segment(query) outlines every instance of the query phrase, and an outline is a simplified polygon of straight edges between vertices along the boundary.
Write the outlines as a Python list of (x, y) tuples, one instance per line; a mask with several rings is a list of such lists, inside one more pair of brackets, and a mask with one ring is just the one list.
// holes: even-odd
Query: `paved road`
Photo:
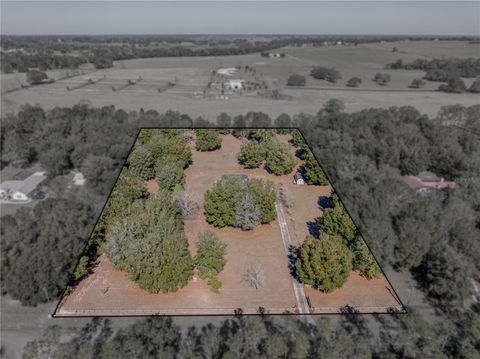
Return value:
[[(278, 200), (275, 204), (276, 210), (279, 224), (285, 251), (287, 256), (289, 255), (291, 246), (293, 246), (289, 232), (282, 205)], [(297, 281), (297, 279), (292, 277), (292, 281), (296, 298), (297, 304), (298, 309), (300, 314), (306, 314), (310, 313), (308, 303), (301, 283)], [(310, 317), (308, 318), (313, 322)]]

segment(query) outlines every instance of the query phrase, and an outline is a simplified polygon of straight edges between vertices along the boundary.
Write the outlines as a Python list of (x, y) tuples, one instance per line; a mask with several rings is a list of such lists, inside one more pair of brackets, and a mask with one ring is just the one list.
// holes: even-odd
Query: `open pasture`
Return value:
[[(412, 79), (423, 77), (423, 71), (384, 70), (385, 65), (400, 58), (410, 61), (419, 57), (442, 56), (473, 56), (480, 46), (463, 42), (407, 42), (315, 47), (290, 47), (279, 50), (287, 53), (286, 58), (265, 58), (257, 54), (211, 57), (155, 58), (117, 61), (112, 69), (97, 70), (87, 74), (58, 81), (51, 84), (31, 87), (2, 95), (2, 114), (17, 110), (24, 104), (39, 104), (46, 108), (61, 106), (72, 106), (82, 101), (98, 106), (110, 105), (127, 110), (152, 109), (161, 112), (177, 110), (194, 118), (200, 116), (212, 121), (223, 111), (233, 116), (250, 111), (260, 111), (275, 117), (283, 113), (293, 115), (301, 112), (315, 114), (328, 99), (336, 98), (345, 102), (347, 111), (356, 111), (371, 107), (413, 106), (423, 113), (434, 117), (442, 106), (454, 103), (470, 106), (478, 103), (477, 95), (468, 93), (452, 94), (435, 91), (441, 83), (428, 81), (423, 89), (408, 89)], [(204, 92), (207, 87), (212, 71), (222, 67), (248, 66), (254, 69), (266, 84), (278, 83), (278, 90), (284, 97), (280, 99), (238, 94), (230, 97), (226, 100), (205, 97)], [(308, 76), (313, 65), (336, 67), (343, 77), (334, 84)], [(286, 83), (289, 76), (295, 73), (307, 76), (306, 88), (288, 88)], [(2, 74), (2, 92), (17, 83), (22, 74)], [(371, 80), (378, 71), (391, 74), (391, 82), (386, 86), (379, 86)], [(75, 86), (90, 79), (97, 79), (106, 76), (106, 80), (68, 92), (67, 86)], [(141, 77), (143, 81), (119, 91), (113, 92), (112, 87)], [(358, 88), (348, 88), (345, 83), (353, 76), (361, 78), (362, 82)], [(392, 47), (398, 47), (398, 52), (392, 53)], [(466, 79), (468, 87), (474, 79)], [(174, 82), (175, 86), (168, 86), (169, 82)]]

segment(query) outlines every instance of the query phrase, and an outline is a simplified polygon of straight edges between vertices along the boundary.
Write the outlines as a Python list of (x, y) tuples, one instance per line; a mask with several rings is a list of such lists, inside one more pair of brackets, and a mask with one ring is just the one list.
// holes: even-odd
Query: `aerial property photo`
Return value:
[(145, 128), (139, 134), (100, 217), (90, 237), (54, 314), (58, 317), (81, 316), (283, 314), (364, 313), (404, 312), (404, 308), (303, 137), (298, 129), (167, 129)]

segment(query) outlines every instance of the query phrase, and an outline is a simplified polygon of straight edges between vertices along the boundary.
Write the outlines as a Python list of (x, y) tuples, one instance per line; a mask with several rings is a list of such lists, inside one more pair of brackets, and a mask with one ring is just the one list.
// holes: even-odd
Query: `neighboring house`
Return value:
[(44, 172), (36, 172), (32, 174), (24, 171), (18, 173), (10, 180), (8, 180), (0, 184), (0, 199), (5, 199), (15, 201), (29, 201), (29, 196), (38, 186), (42, 182), (47, 178)]
[(240, 90), (243, 88), (243, 84), (244, 80), (230, 80), (224, 83), (226, 89), (236, 90)]
[(294, 183), (298, 185), (304, 185), (305, 183), (305, 181), (302, 174), (298, 170), (294, 176)]
[(446, 191), (452, 188), (456, 188), (456, 183), (452, 181), (447, 181), (433, 173), (428, 171), (420, 172), (417, 176), (407, 175), (402, 177), (404, 181), (409, 187), (417, 192), (422, 193), (427, 192), (432, 189)]

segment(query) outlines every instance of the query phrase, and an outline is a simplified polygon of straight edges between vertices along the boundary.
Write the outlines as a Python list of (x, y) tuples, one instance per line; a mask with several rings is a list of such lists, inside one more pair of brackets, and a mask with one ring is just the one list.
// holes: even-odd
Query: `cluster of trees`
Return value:
[(386, 68), (393, 69), (420, 70), (426, 70), (425, 79), (432, 81), (439, 81), (443, 82), (453, 77), (461, 77), (470, 78), (480, 76), (480, 58), (458, 58), (452, 57), (448, 58), (434, 59), (430, 60), (421, 58), (415, 60), (409, 63), (404, 63), (402, 59), (398, 59), (396, 62), (386, 65)]
[[(429, 118), (411, 107), (394, 107), (386, 109), (368, 109), (353, 113), (343, 113), (341, 103), (330, 104), (314, 115), (301, 114), (293, 117), (282, 115), (274, 120), (258, 111), (232, 117), (222, 114), (215, 120), (224, 126), (243, 127), (299, 127), (322, 165), (381, 265), (390, 265), (399, 270), (411, 270), (421, 288), (443, 313), (440, 327), (433, 328), (412, 314), (390, 317), (381, 332), (381, 340), (371, 345), (376, 356), (403, 355), (405, 350), (432, 353), (439, 350), (447, 358), (470, 357), (478, 351), (478, 341), (473, 333), (479, 312), (456, 313), (454, 309), (471, 292), (471, 279), (480, 280), (479, 249), (480, 188), (479, 174), (480, 142), (476, 133), (480, 133), (480, 106), (447, 106), (435, 117)], [(50, 209), (42, 211), (39, 202), (34, 210), (26, 210), (33, 219), (24, 219), (24, 210), (1, 217), (2, 290), (30, 305), (52, 300), (60, 295), (88, 234), (80, 231), (92, 228), (140, 127), (186, 127), (205, 123), (203, 119), (194, 120), (177, 112), (159, 113), (155, 111), (126, 112), (112, 107), (94, 108), (84, 104), (68, 108), (56, 108), (46, 111), (36, 106), (25, 106), (16, 114), (2, 116), (0, 140), (2, 162), (26, 167), (37, 162), (49, 172), (49, 187), (54, 189), (56, 197), (49, 200)], [(446, 192), (434, 191), (421, 195), (409, 189), (400, 176), (407, 174), (415, 174), (427, 169), (457, 183), (457, 187)], [(70, 193), (57, 175), (65, 175), (75, 168), (87, 176), (86, 186), (80, 192)], [(69, 344), (50, 349), (56, 351), (81, 349)], [(362, 334), (355, 344), (372, 339), (368, 334)], [(346, 350), (349, 346), (334, 344), (330, 350)], [(75, 211), (75, 206), (84, 206), (87, 215)], [(125, 348), (109, 341), (110, 353), (114, 353), (112, 347)], [(132, 196), (148, 196), (144, 188), (141, 193)], [(158, 348), (169, 348), (162, 340)], [(318, 344), (311, 350), (321, 350)], [(64, 260), (65, 266), (56, 264)], [(56, 221), (69, 224), (65, 227)], [(352, 266), (356, 258), (352, 254)]]
[(314, 317), (315, 324), (308, 324), (296, 317), (260, 316), (239, 317), (225, 320), (217, 324), (195, 325), (184, 331), (172, 318), (154, 318), (142, 319), (115, 330), (110, 319), (95, 319), (82, 328), (65, 330), (58, 326), (52, 326), (45, 329), (42, 336), (29, 342), (24, 349), (23, 358), (30, 359), (42, 357), (81, 359), (130, 357), (201, 358), (232, 358), (236, 357), (261, 358), (323, 358), (327, 359), (346, 358), (411, 358), (418, 357), (443, 359), (474, 358), (478, 356), (479, 347), (477, 331), (480, 312), (477, 308), (467, 313), (457, 313), (453, 316), (436, 324), (422, 320), (419, 314), (413, 311), (409, 314), (368, 317), (362, 316), (344, 316), (336, 322), (324, 317)]
[(217, 182), (211, 189), (206, 192), (204, 207), (207, 221), (219, 227), (232, 226), (241, 228), (244, 230), (250, 230), (259, 224), (268, 223), (272, 221), (276, 218), (275, 205), (276, 195), (276, 191), (272, 182), (259, 179), (245, 179), (235, 176), (228, 176)]
[[(265, 41), (252, 41), (245, 39), (212, 39), (208, 40), (185, 36), (175, 38), (162, 36), (125, 36), (121, 37), (111, 36), (67, 36), (53, 37), (45, 36), (33, 38), (28, 36), (22, 37), (2, 37), (1, 71), (5, 73), (18, 72), (26, 72), (30, 69), (37, 68), (44, 71), (53, 69), (78, 68), (81, 64), (92, 63), (97, 69), (112, 67), (114, 61), (137, 58), (201, 56), (215, 56), (238, 55), (259, 52), (264, 53), (269, 50), (283, 47), (293, 40), (288, 38), (277, 38), (273, 37)], [(184, 42), (190, 42), (194, 46), (182, 46)], [(286, 56), (282, 52), (281, 57)]]
[[(369, 246), (382, 264), (412, 271), (420, 285), (431, 299), (445, 305), (456, 303), (467, 297), (471, 289), (471, 279), (478, 279), (479, 267), (476, 258), (480, 255), (479, 234), (480, 202), (478, 194), (480, 184), (476, 175), (480, 169), (478, 161), (471, 161), (480, 155), (480, 142), (475, 134), (461, 129), (454, 130), (441, 124), (458, 126), (475, 132), (480, 130), (478, 121), (480, 106), (465, 107), (457, 105), (444, 108), (435, 119), (429, 119), (411, 107), (383, 109), (370, 109), (350, 114), (340, 113), (330, 114), (321, 111), (317, 116), (303, 116), (297, 120), (308, 143), (315, 149), (324, 169), (328, 174), (362, 232), (366, 235)], [(400, 176), (408, 174), (415, 174), (428, 169), (445, 178), (457, 182), (458, 187), (447, 192), (435, 191), (423, 195), (417, 194), (406, 186)], [(453, 286), (451, 274), (461, 272)]]
[(213, 129), (198, 129), (195, 131), (196, 137), (196, 149), (199, 151), (212, 151), (220, 148), (222, 140), (220, 136), (218, 131)]
[(391, 76), (387, 73), (376, 73), (373, 79), (373, 81), (380, 85), (385, 86), (391, 81)]
[(197, 242), (197, 253), (195, 257), (195, 263), (199, 276), (203, 279), (207, 279), (209, 284), (214, 292), (218, 292), (221, 287), (221, 282), (216, 276), (223, 270), (225, 263), (226, 244), (220, 240), (214, 232), (208, 231), (198, 233)]
[(306, 77), (298, 74), (293, 74), (291, 75), (290, 75), (287, 81), (287, 86), (305, 86), (306, 82)]
[(299, 171), (302, 173), (306, 183), (313, 185), (328, 185), (329, 182), (325, 174), (320, 165), (301, 134), (298, 130), (292, 130), (292, 143), (300, 149), (297, 152), (297, 154), (300, 158), (304, 160), (304, 164), (300, 167)]
[(480, 93), (480, 77), (476, 78), (472, 83), (468, 89), (466, 85), (462, 79), (458, 77), (447, 79), (446, 84), (439, 85), (438, 90), (440, 91), (454, 93), (461, 93), (465, 92), (476, 93)]
[(247, 134), (250, 140), (242, 145), (238, 158), (241, 164), (246, 168), (258, 168), (264, 163), (267, 170), (277, 175), (283, 175), (291, 173), (296, 164), (296, 160), (287, 144), (280, 142), (275, 136), (275, 132), (272, 130), (256, 130)]
[[(184, 212), (175, 194), (182, 189), (183, 179), (183, 169), (190, 163), (191, 153), (182, 130), (161, 130), (147, 129), (140, 132), (139, 138), (130, 155), (110, 198), (98, 230), (97, 236), (100, 248), (116, 267), (124, 271), (143, 288), (154, 293), (161, 291), (166, 292), (173, 291), (187, 284), (192, 275), (193, 263), (183, 229), (182, 216)], [(156, 194), (147, 196), (144, 181), (156, 176), (160, 191)]]
[(26, 80), (29, 84), (33, 85), (40, 84), (48, 79), (48, 77), (46, 73), (41, 71), (35, 70), (31, 70), (27, 72), (27, 75)]
[(1, 53), (0, 68), (2, 73), (27, 72), (31, 69), (38, 69), (42, 71), (58, 69), (74, 69), (87, 62), (87, 59), (83, 56), (75, 56), (63, 54), (53, 54), (49, 52), (40, 51), (35, 53), (26, 53), (22, 51), (16, 51), (10, 52), (2, 51)]
[(381, 271), (377, 262), (370, 252), (363, 239), (360, 235), (350, 216), (338, 199), (335, 194), (330, 200), (332, 207), (324, 208), (322, 217), (317, 219), (315, 223), (320, 223), (319, 237), (308, 236), (298, 250), (298, 254), (295, 263), (295, 273), (301, 281), (327, 293), (343, 286), (353, 268), (369, 279), (381, 276)]
[(334, 83), (338, 80), (341, 79), (341, 75), (339, 71), (334, 68), (329, 68), (321, 66), (315, 66), (311, 71), (310, 75), (315, 78), (318, 79), (326, 80), (330, 82)]
[(357, 77), (353, 77), (348, 80), (347, 85), (349, 87), (358, 87), (362, 82), (363, 81), (359, 78)]
[[(480, 58), (453, 58), (431, 59), (433, 60), (421, 59), (417, 59), (410, 63), (405, 63), (400, 59), (393, 63), (387, 65), (386, 68), (392, 69), (423, 70), (426, 72), (424, 78), (426, 80), (443, 82), (447, 83), (439, 86), (438, 90), (453, 93), (462, 93), (466, 91), (476, 93), (480, 93)], [(421, 79), (415, 79), (409, 87), (416, 88), (422, 87), (424, 84)], [(468, 90), (462, 78), (473, 78), (477, 77)]]

